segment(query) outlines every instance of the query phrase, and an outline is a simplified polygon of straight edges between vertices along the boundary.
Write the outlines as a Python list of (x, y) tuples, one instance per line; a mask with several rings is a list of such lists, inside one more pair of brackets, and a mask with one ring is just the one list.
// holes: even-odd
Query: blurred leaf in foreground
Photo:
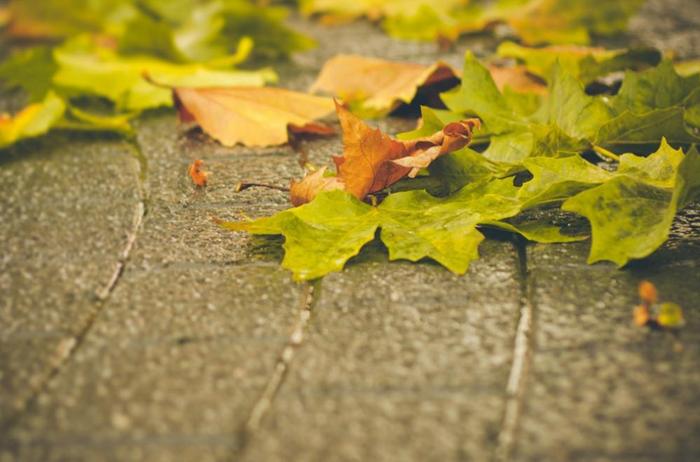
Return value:
[(49, 131), (57, 122), (61, 120), (65, 110), (65, 105), (63, 101), (53, 93), (49, 93), (42, 102), (30, 104), (15, 115), (11, 116), (7, 114), (0, 115), (0, 148), (6, 147), (20, 140), (41, 135)]

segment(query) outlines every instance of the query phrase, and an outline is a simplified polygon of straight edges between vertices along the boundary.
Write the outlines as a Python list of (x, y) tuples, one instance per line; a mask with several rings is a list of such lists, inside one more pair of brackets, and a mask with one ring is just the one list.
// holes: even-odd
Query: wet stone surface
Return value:
[[(240, 180), (284, 186), (301, 175), (300, 154), (316, 165), (325, 165), (341, 150), (340, 137), (302, 141), (303, 155), (286, 146), (266, 149), (224, 148), (200, 133), (179, 133), (173, 112), (157, 110), (138, 121), (139, 153), (123, 141), (58, 136), (22, 145), (0, 161), (0, 240), (0, 461), (303, 461), (486, 460), (687, 461), (700, 459), (700, 372), (700, 345), (697, 295), (700, 284), (700, 206), (694, 204), (676, 220), (670, 241), (653, 256), (622, 271), (606, 264), (586, 265), (589, 242), (547, 247), (489, 239), (467, 275), (456, 277), (434, 263), (389, 263), (379, 246), (357, 258), (344, 272), (333, 274), (314, 284), (311, 296), (280, 267), (281, 239), (254, 238), (220, 229), (211, 220), (264, 216), (289, 207), (285, 193), (264, 188), (233, 192)], [(496, 40), (480, 37), (466, 38), (444, 54), (433, 45), (394, 41), (364, 21), (331, 29), (294, 18), (293, 23), (318, 39), (319, 47), (278, 66), (283, 87), (306, 90), (326, 59), (340, 52), (428, 63), (441, 59), (459, 67), (466, 48), (484, 56), (495, 49)], [(700, 56), (700, 8), (689, 8), (685, 1), (650, 2), (632, 24), (631, 41), (675, 49), (683, 58)], [(687, 324), (679, 338), (630, 326), (637, 285), (642, 278), (654, 280), (663, 298), (684, 306)], [(186, 175), (187, 164), (201, 158), (210, 174), (208, 188), (195, 190)], [(390, 134), (412, 129), (414, 119), (393, 117), (375, 123)]]

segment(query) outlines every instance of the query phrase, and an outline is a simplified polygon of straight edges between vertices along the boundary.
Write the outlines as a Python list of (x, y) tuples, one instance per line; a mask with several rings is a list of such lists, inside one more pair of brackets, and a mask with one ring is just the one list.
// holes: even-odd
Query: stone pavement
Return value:
[[(288, 207), (284, 193), (266, 190), (232, 191), (238, 180), (253, 180), (282, 185), (302, 174), (296, 153), (289, 147), (264, 149), (224, 148), (202, 136), (179, 136), (174, 114), (162, 110), (139, 120), (138, 150), (123, 140), (57, 135), (29, 142), (0, 159), (0, 398), (0, 461), (441, 461), (689, 461), (700, 460), (700, 316), (697, 299), (700, 287), (700, 207), (692, 207), (677, 220), (671, 241), (650, 258), (621, 271), (607, 264), (586, 265), (588, 242), (543, 247), (499, 237), (482, 245), (482, 257), (465, 276), (455, 276), (435, 264), (387, 263), (381, 248), (365, 253), (345, 270), (310, 284), (295, 284), (279, 266), (281, 241), (225, 232), (212, 224), (211, 217), (263, 216)], [(430, 63), (440, 57), (458, 66), (467, 47), (482, 55), (494, 49), (493, 39), (464, 39), (452, 53), (440, 54), (433, 45), (395, 42), (364, 22), (329, 30), (298, 20), (297, 24), (320, 39), (320, 47), (281, 67), (283, 86), (306, 89), (325, 59), (340, 51)], [(686, 57), (700, 56), (700, 4), (695, 0), (651, 3), (633, 23), (633, 41), (673, 47)], [(684, 306), (687, 324), (679, 339), (630, 326), (638, 281), (652, 279), (662, 294)], [(338, 139), (304, 141), (302, 146), (314, 163), (322, 164), (341, 149)], [(185, 173), (189, 161), (201, 157), (211, 175), (207, 190), (194, 191)], [(408, 129), (414, 121), (391, 118), (378, 124), (391, 132)]]

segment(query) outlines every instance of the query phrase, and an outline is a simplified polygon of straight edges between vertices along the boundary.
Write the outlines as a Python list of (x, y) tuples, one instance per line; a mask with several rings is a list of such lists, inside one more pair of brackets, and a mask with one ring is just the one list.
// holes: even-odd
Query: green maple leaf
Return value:
[(461, 87), (440, 96), (450, 110), (458, 114), (476, 115), (483, 120), (485, 131), (492, 135), (491, 144), (484, 154), (489, 160), (517, 164), (532, 156), (551, 156), (567, 155), (588, 148), (590, 144), (589, 140), (595, 136), (600, 126), (610, 119), (612, 111), (601, 99), (586, 95), (581, 83), (559, 66), (555, 66), (552, 74), (549, 94), (541, 101), (538, 109), (530, 115), (514, 107), (513, 101), (499, 91), (489, 71), (470, 53), (466, 54)]
[(497, 87), (489, 70), (470, 52), (466, 52), (462, 75), (462, 83), (457, 89), (441, 94), (441, 98), (452, 112), (459, 114), (475, 115), (481, 118), (485, 125), (485, 129), (492, 134), (499, 134), (528, 129), (528, 122), (512, 108), (507, 100)]
[(378, 214), (377, 209), (361, 202), (345, 192), (333, 191), (320, 194), (310, 203), (281, 212), (271, 217), (263, 218), (250, 222), (231, 222), (221, 224), (225, 228), (236, 231), (246, 231), (252, 234), (269, 235), (283, 235), (285, 239), (284, 247), (285, 253), (282, 266), (292, 271), (296, 280), (306, 280), (318, 278), (330, 272), (341, 270), (348, 259), (358, 254), (361, 248), (374, 238), (378, 223)]
[(430, 113), (424, 110), (424, 129), (404, 134), (405, 138), (414, 137), (460, 115), (475, 115), (483, 119), (485, 135), (491, 142), (482, 155), (493, 161), (521, 165), (526, 158), (541, 156), (554, 157), (567, 156), (600, 146), (610, 149), (638, 144), (655, 145), (663, 137), (674, 143), (689, 143), (700, 140), (700, 75), (682, 77), (677, 74), (670, 62), (662, 62), (659, 66), (640, 73), (628, 72), (618, 95), (611, 98), (587, 95), (580, 80), (567, 71), (567, 65), (552, 64), (548, 96), (533, 101), (539, 104), (536, 110), (518, 110), (513, 99), (498, 90), (488, 70), (470, 52), (465, 57), (464, 76), (461, 86), (454, 90), (440, 95), (453, 115), (443, 111)]
[(218, 86), (261, 86), (276, 79), (275, 73), (268, 69), (253, 71), (212, 69), (200, 64), (176, 64), (149, 57), (124, 57), (105, 49), (85, 51), (81, 49), (75, 50), (69, 45), (55, 50), (54, 56), (59, 68), (53, 78), (54, 85), (68, 89), (75, 94), (88, 94), (104, 97), (115, 103), (118, 110), (137, 111), (155, 107), (172, 105), (171, 91), (148, 82), (144, 77), (146, 73), (155, 81), (162, 84), (172, 86), (211, 87)]
[(589, 83), (599, 77), (615, 72), (629, 69), (638, 70), (650, 66), (656, 66), (661, 60), (661, 53), (656, 49), (648, 48), (613, 50), (575, 46), (526, 47), (512, 42), (504, 42), (497, 48), (497, 56), (516, 59), (524, 64), (530, 72), (545, 79), (550, 76), (556, 63), (568, 73), (585, 83)]
[(613, 178), (614, 174), (594, 165), (577, 155), (556, 159), (550, 158), (530, 158), (523, 161), (524, 166), (534, 177), (523, 185), (518, 193), (518, 197), (522, 200), (526, 208), (562, 201), (580, 192), (599, 184), (604, 183)]
[(541, 43), (545, 42), (586, 44), (590, 42), (592, 36), (610, 36), (625, 30), (628, 19), (641, 4), (643, 0), (621, 0), (605, 3), (592, 8), (587, 0), (500, 0), (496, 1), (474, 0), (468, 2), (463, 0), (450, 0), (437, 3), (426, 0), (403, 1), (399, 0), (365, 0), (350, 2), (339, 0), (302, 0), (301, 9), (304, 14), (322, 13), (328, 16), (344, 19), (366, 16), (373, 20), (382, 20), (382, 26), (392, 36), (403, 39), (432, 40), (439, 38), (455, 39), (465, 33), (479, 32), (487, 29), (495, 23), (505, 23), (526, 43)]
[[(609, 260), (622, 267), (631, 259), (638, 259), (648, 256), (666, 241), (676, 212), (700, 196), (700, 156), (694, 147), (684, 156), (678, 151), (674, 150), (664, 142), (658, 152), (646, 159), (638, 159), (624, 168), (610, 181), (572, 197), (563, 203), (562, 209), (585, 216), (590, 221), (592, 230), (592, 243), (588, 262), (592, 263), (603, 260)], [(674, 181), (670, 181), (669, 168)]]
[(377, 207), (364, 204), (343, 191), (333, 191), (321, 194), (311, 203), (281, 212), (274, 216), (249, 222), (223, 223), (224, 228), (259, 234), (282, 234), (285, 238), (285, 257), (281, 265), (293, 272), (296, 279), (303, 280), (318, 278), (332, 271), (339, 271), (348, 260), (359, 252), (363, 245), (372, 240), (377, 229), (381, 228), (380, 237), (389, 250), (389, 258), (416, 261), (426, 258), (433, 259), (454, 272), (462, 274), (467, 271), (470, 262), (478, 257), (477, 247), (484, 237), (476, 228), (479, 223), (507, 218), (519, 213), (520, 207), (512, 180), (492, 180), (473, 184), (446, 198), (434, 197), (424, 191), (411, 191), (393, 194)]
[(305, 50), (314, 46), (314, 41), (294, 31), (283, 24), (288, 13), (285, 8), (271, 7), (262, 8), (246, 0), (208, 1), (178, 0), (149, 0), (137, 3), (141, 11), (125, 23), (119, 35), (119, 47), (122, 52), (133, 54), (146, 54), (163, 59), (179, 62), (206, 62), (220, 60), (235, 52), (235, 45), (245, 38), (253, 41), (252, 54), (255, 58), (276, 59), (287, 57), (292, 52)]
[(611, 148), (619, 145), (642, 144), (656, 143), (662, 136), (675, 143), (690, 143), (700, 140), (700, 119), (695, 116), (700, 113), (700, 74), (683, 77), (677, 74), (672, 64), (668, 61), (663, 61), (659, 66), (640, 73), (627, 72), (619, 92), (609, 101), (614, 116), (606, 123), (601, 126), (595, 140), (596, 144)]
[(587, 95), (580, 81), (555, 63), (552, 73), (548, 96), (532, 119), (546, 125), (558, 127), (565, 134), (573, 139), (591, 139), (596, 133), (601, 124), (609, 119), (612, 111), (601, 99)]
[(520, 204), (516, 197), (517, 188), (512, 185), (511, 179), (472, 183), (449, 197), (437, 198), (424, 191), (413, 191), (390, 195), (378, 208), (380, 213), (381, 239), (388, 248), (390, 260), (401, 259), (417, 261), (423, 258), (433, 259), (455, 273), (462, 274), (467, 271), (470, 262), (478, 257), (477, 247), (483, 238), (482, 234), (476, 230), (476, 226), (485, 221), (499, 220), (516, 215), (520, 210)]
[(21, 88), (26, 91), (30, 101), (34, 102), (42, 100), (52, 87), (52, 78), (58, 68), (53, 58), (51, 49), (47, 47), (36, 47), (20, 51), (12, 55), (11, 57), (0, 64), (0, 79), (2, 79), (7, 87), (14, 88)]
[(503, 178), (514, 173), (511, 164), (492, 161), (485, 156), (468, 148), (465, 148), (456, 152), (444, 155), (432, 162), (428, 169), (431, 177), (439, 181), (441, 186), (428, 190), (432, 194), (443, 196), (454, 193), (469, 183), (483, 182), (492, 178)]

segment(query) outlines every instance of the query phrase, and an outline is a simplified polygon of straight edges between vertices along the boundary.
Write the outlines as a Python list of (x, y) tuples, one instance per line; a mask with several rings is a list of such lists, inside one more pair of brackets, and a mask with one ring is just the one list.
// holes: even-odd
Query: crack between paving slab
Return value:
[(73, 356), (83, 342), (119, 282), (134, 244), (147, 212), (148, 199), (145, 190), (145, 183), (147, 175), (147, 160), (143, 154), (136, 140), (129, 139), (125, 142), (130, 149), (130, 154), (135, 157), (139, 164), (138, 185), (139, 200), (133, 213), (131, 226), (127, 233), (126, 242), (119, 255), (113, 271), (105, 285), (95, 292), (97, 305), (77, 333), (70, 337), (63, 338), (56, 347), (48, 363), (48, 369), (47, 373), (30, 382), (29, 391), (26, 396), (17, 403), (15, 412), (8, 418), (4, 422), (0, 421), (0, 435), (6, 435), (9, 431), (23, 416), (49, 384), (58, 374), (67, 361)]
[(513, 244), (517, 252), (520, 284), (520, 310), (513, 350), (513, 359), (506, 387), (506, 402), (493, 460), (497, 462), (505, 462), (510, 460), (515, 446), (517, 433), (520, 419), (527, 376), (532, 354), (532, 344), (534, 305), (532, 301), (531, 284), (527, 262), (527, 253), (525, 240), (517, 237)]
[(297, 349), (303, 344), (305, 331), (312, 314), (313, 303), (316, 299), (315, 295), (319, 289), (320, 281), (305, 284), (299, 302), (298, 315), (288, 339), (277, 360), (273, 371), (261, 395), (254, 404), (244, 425), (238, 436), (238, 443), (232, 457), (232, 461), (242, 460), (252, 438), (259, 429), (262, 422), (272, 405), (289, 371)]

